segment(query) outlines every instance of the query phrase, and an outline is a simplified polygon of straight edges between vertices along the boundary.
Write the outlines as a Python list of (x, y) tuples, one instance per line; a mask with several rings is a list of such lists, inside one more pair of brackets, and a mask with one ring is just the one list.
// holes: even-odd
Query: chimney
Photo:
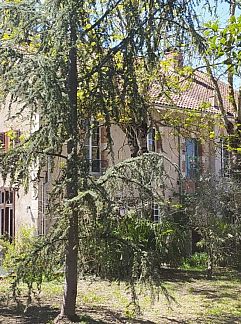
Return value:
[(168, 61), (170, 61), (171, 66), (173, 69), (178, 68), (182, 68), (183, 66), (183, 56), (181, 52), (176, 48), (168, 47), (164, 52), (164, 59)]
[(218, 100), (217, 95), (215, 89), (214, 91), (213, 89), (212, 94), (209, 98), (209, 103), (211, 104), (211, 108), (218, 109), (219, 109)]

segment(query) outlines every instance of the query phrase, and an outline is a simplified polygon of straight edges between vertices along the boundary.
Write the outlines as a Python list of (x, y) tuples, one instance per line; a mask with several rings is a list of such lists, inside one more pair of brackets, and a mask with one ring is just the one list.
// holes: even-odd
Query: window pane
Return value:
[(4, 204), (5, 200), (4, 202), (4, 198), (5, 196), (4, 191), (2, 191), (1, 194), (1, 199), (0, 203), (3, 204)]
[(10, 201), (10, 197), (8, 189), (7, 191), (6, 189), (5, 196), (6, 201), (4, 201), (8, 204)]
[(100, 129), (97, 128), (93, 129), (92, 136), (92, 146), (98, 146), (99, 144), (99, 130)]
[(9, 218), (10, 222), (9, 226), (10, 224), (9, 233), (10, 237), (13, 237), (13, 226), (14, 228), (13, 219), (13, 211), (14, 210), (10, 209), (10, 213)]
[(10, 204), (14, 203), (13, 202), (13, 192), (11, 190), (10, 195)]
[(4, 225), (5, 233), (8, 234), (9, 234), (9, 207), (6, 207), (5, 212), (5, 218), (4, 216), (5, 220), (5, 227)]
[(97, 147), (93, 147), (92, 150), (92, 160), (96, 160), (99, 159), (99, 148)]
[(100, 168), (101, 170), (100, 165), (100, 160), (92, 160), (92, 166), (91, 171), (94, 172), (100, 172)]
[(1, 233), (0, 234), (3, 235), (4, 233), (4, 222), (5, 224), (4, 219), (4, 209), (1, 209)]
[(198, 143), (196, 139), (187, 139), (185, 143), (185, 173), (187, 178), (193, 178), (197, 176), (199, 168), (198, 146)]
[(149, 152), (155, 152), (155, 129), (153, 128), (151, 129), (150, 130), (147, 135), (147, 148)]

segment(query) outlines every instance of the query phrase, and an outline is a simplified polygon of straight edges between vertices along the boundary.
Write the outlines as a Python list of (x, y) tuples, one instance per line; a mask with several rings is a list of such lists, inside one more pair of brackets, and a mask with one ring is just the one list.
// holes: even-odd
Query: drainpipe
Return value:
[(181, 164), (181, 142), (180, 133), (180, 129), (179, 127), (177, 128), (178, 132), (178, 139), (177, 137), (178, 143), (178, 162), (179, 174), (178, 172), (179, 176), (179, 203), (182, 204), (183, 185), (182, 182), (182, 176), (181, 171), (182, 173)]

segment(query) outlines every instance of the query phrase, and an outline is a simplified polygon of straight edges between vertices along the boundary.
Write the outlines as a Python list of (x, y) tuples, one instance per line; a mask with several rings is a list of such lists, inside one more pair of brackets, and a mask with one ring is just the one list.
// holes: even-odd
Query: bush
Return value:
[(205, 270), (207, 267), (208, 261), (208, 257), (207, 253), (204, 252), (198, 253), (197, 252), (191, 256), (190, 257), (185, 259), (182, 265), (182, 268), (187, 269), (192, 269)]
[(17, 268), (18, 264), (18, 261), (27, 256), (29, 252), (32, 249), (34, 242), (36, 239), (34, 236), (33, 229), (27, 228), (22, 228), (20, 231), (19, 236), (15, 239), (14, 243), (10, 243), (8, 239), (4, 238), (0, 239), (0, 245), (2, 248), (2, 254), (3, 258), (2, 263), (3, 268), (8, 272), (15, 272)]
[(82, 256), (80, 256), (80, 269), (82, 272), (95, 274), (99, 277), (117, 280), (119, 278), (127, 280), (135, 276), (135, 279), (159, 276), (158, 275), (163, 264), (173, 267), (179, 267), (185, 254), (187, 234), (184, 227), (172, 221), (164, 220), (160, 223), (154, 223), (150, 220), (142, 218), (137, 214), (131, 212), (124, 218), (114, 218), (109, 225), (108, 233), (98, 222), (95, 228), (93, 226), (89, 229), (96, 232), (90, 232), (90, 236), (81, 243), (79, 249)]

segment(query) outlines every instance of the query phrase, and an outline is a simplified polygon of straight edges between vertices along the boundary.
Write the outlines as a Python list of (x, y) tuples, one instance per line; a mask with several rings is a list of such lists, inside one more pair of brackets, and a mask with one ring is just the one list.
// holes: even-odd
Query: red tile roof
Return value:
[[(214, 85), (209, 76), (205, 73), (197, 71), (188, 79), (183, 77), (180, 78), (180, 87), (185, 87), (184, 91), (170, 90), (168, 95), (166, 95), (166, 91), (162, 90), (162, 83), (157, 83), (152, 87), (151, 92), (151, 96), (156, 104), (165, 107), (172, 107), (188, 109), (202, 110), (212, 112), (218, 112), (219, 108), (219, 105)], [(233, 110), (230, 103), (228, 99), (229, 91), (228, 85), (221, 81), (218, 81), (219, 86), (222, 96), (224, 103), (225, 108), (229, 113)]]

